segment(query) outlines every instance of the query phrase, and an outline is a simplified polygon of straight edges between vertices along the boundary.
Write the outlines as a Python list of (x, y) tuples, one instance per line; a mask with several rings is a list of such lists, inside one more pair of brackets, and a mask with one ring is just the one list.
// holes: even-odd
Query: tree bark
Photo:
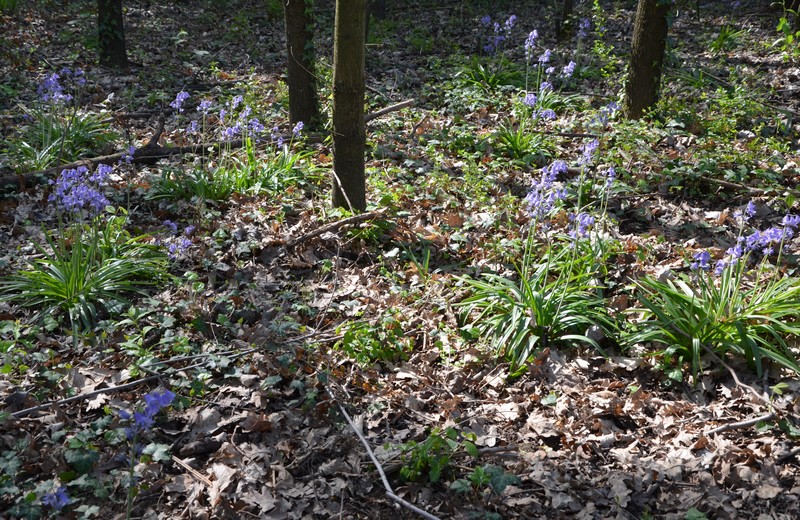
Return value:
[(365, 64), (365, 34), (366, 0), (336, 0), (334, 45), (333, 106), (334, 175), (333, 184), (333, 205), (361, 212), (366, 209), (365, 168), (364, 158), (365, 144), (364, 104), (365, 82), (364, 78)]
[(630, 119), (638, 119), (657, 101), (668, 29), (668, 13), (672, 4), (671, 0), (639, 0), (635, 18), (628, 77), (625, 86), (624, 115)]
[(568, 23), (574, 11), (574, 0), (562, 0), (561, 5), (561, 9), (556, 20), (556, 33), (558, 41), (565, 41), (570, 35), (568, 29), (570, 24)]
[(315, 67), (315, 57), (313, 39), (314, 20), (313, 9), (313, 0), (284, 0), (285, 28), (286, 35), (288, 86), (289, 94), (289, 116), (292, 124), (302, 121), (308, 129), (314, 129), (319, 121), (319, 107), (316, 90)]
[(99, 62), (102, 66), (121, 69), (127, 68), (128, 64), (125, 41), (123, 15), (122, 0), (98, 0), (97, 4), (98, 8), (98, 28)]

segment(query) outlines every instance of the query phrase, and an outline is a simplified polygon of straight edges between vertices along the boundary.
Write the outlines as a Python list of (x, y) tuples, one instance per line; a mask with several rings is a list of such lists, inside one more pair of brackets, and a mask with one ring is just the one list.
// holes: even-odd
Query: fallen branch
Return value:
[(398, 103), (384, 108), (375, 112), (364, 115), (364, 122), (366, 123), (375, 119), (381, 116), (404, 108), (411, 106), (415, 103), (415, 99), (409, 99)]
[(87, 393), (39, 405), (18, 411), (10, 414), (11, 417), (18, 418), (24, 417), (32, 413), (49, 408), (55, 405), (61, 405), (84, 400), (101, 394), (117, 392), (133, 388), (146, 382), (152, 381), (162, 378), (161, 374), (140, 379), (126, 384), (105, 388)]
[(770, 420), (776, 417), (775, 412), (770, 412), (758, 417), (740, 421), (723, 425), (705, 432), (703, 435), (707, 437), (716, 434), (735, 429), (751, 427), (761, 422)]
[(386, 496), (395, 502), (429, 520), (439, 520), (439, 518), (425, 511), (396, 495), (393, 490), (380, 463), (371, 448), (369, 443), (363, 435), (356, 427), (344, 408), (339, 402), (326, 385), (324, 387), (326, 391), (336, 403), (340, 411), (365, 448), (374, 465), (378, 471), (386, 491)]
[(365, 221), (384, 216), (387, 210), (385, 208), (377, 210), (351, 216), (322, 226), (295, 239), (290, 240), (286, 242), (286, 248), (292, 248), (299, 244), (328, 232), (332, 232), (344, 227), (359, 223)]

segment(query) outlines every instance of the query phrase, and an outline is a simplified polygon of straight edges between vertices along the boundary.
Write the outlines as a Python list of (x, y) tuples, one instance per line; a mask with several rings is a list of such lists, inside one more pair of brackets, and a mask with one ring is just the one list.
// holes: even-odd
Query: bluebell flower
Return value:
[(574, 72), (576, 67), (576, 63), (574, 61), (570, 61), (567, 65), (563, 67), (562, 71), (562, 75), (566, 78), (568, 78), (572, 76)]
[(592, 162), (596, 151), (599, 145), (599, 140), (595, 139), (585, 144), (582, 148), (582, 155), (579, 161), (582, 165), (586, 165)]
[(595, 217), (587, 213), (583, 212), (577, 215), (572, 217), (575, 222), (576, 226), (575, 230), (570, 232), (570, 236), (574, 238), (585, 237), (588, 233), (588, 229), (593, 225), (595, 221)]
[(483, 26), (488, 27), (491, 23), (491, 17), (488, 15), (486, 15), (481, 18), (480, 22)]
[(504, 27), (507, 32), (510, 32), (513, 28), (516, 22), (517, 18), (517, 16), (512, 14), (506, 21), (504, 25)]
[(781, 222), (784, 227), (789, 227), (794, 229), (800, 226), (800, 216), (798, 215), (786, 214)]
[(202, 112), (203, 114), (207, 114), (213, 103), (209, 100), (202, 100), (199, 104), (197, 108), (197, 112)]
[(105, 179), (103, 175), (104, 169), (98, 174), (88, 175), (88, 168), (83, 165), (75, 169), (64, 169), (57, 180), (51, 180), (50, 184), (55, 186), (54, 192), (49, 196), (48, 200), (55, 203), (67, 211), (76, 213), (86, 209), (90, 210), (90, 214), (97, 215), (109, 205), (109, 201), (99, 189)]
[(191, 236), (194, 231), (195, 231), (196, 227), (193, 225), (188, 225), (184, 230), (184, 234), (187, 236)]
[(226, 116), (228, 112), (223, 107), (219, 112), (219, 119), (220, 123), (224, 123), (225, 117)]
[(612, 166), (610, 167), (609, 167), (606, 173), (606, 178), (605, 187), (608, 188), (612, 185), (617, 176), (615, 168)]
[(264, 131), (264, 125), (260, 123), (259, 118), (251, 118), (248, 124), (250, 132), (255, 135), (261, 135)]
[(552, 91), (553, 87), (551, 83), (546, 81), (543, 81), (540, 86), (540, 92), (545, 93), (543, 92)]
[(721, 259), (716, 262), (715, 267), (714, 274), (718, 276), (722, 275), (722, 274), (727, 267), (730, 264), (723, 259)]
[(552, 120), (556, 119), (557, 116), (554, 110), (550, 109), (548, 109), (538, 110), (534, 117), (542, 119)]
[(240, 112), (239, 117), (241, 121), (246, 121), (252, 112), (252, 110), (250, 106), (249, 105), (245, 105), (244, 109)]
[(740, 259), (743, 255), (744, 251), (740, 243), (732, 247), (731, 247), (726, 250), (726, 255), (730, 256), (732, 259), (736, 260)]
[(548, 167), (543, 168), (540, 180), (534, 184), (525, 199), (531, 217), (537, 219), (546, 217), (555, 206), (556, 202), (565, 198), (567, 194), (565, 189), (555, 187), (554, 182), (559, 174), (567, 171), (567, 166), (564, 161), (556, 160)]
[(756, 207), (753, 201), (749, 201), (746, 207), (744, 212), (745, 216), (745, 221), (747, 221), (754, 216), (755, 216), (756, 212)]
[(169, 229), (172, 233), (177, 233), (178, 231), (178, 227), (176, 223), (171, 220), (163, 220), (163, 225)]
[(231, 101), (229, 105), (232, 111), (236, 109), (240, 103), (241, 104), (243, 101), (243, 96), (239, 95), (236, 95)]
[(145, 405), (144, 411), (145, 415), (152, 417), (162, 409), (170, 405), (176, 396), (174, 393), (169, 390), (165, 389), (161, 392), (152, 392), (144, 395), (143, 398)]
[(707, 251), (701, 251), (693, 255), (695, 262), (692, 263), (690, 267), (693, 270), (709, 270), (710, 266), (711, 254)]
[(549, 63), (551, 55), (551, 50), (547, 49), (538, 57), (538, 62), (541, 64)]
[[(144, 395), (143, 398), (145, 405), (143, 409), (134, 411), (132, 414), (124, 410), (119, 410), (118, 413), (121, 418), (130, 422), (126, 430), (126, 435), (129, 440), (134, 438), (147, 431), (153, 426), (155, 415), (162, 409), (170, 405), (175, 398), (175, 394), (169, 390), (165, 389), (161, 391), (155, 391)], [(172, 246), (178, 247), (173, 244)]]
[(185, 133), (189, 135), (193, 135), (198, 133), (198, 124), (196, 120), (192, 120), (185, 130)]
[(537, 100), (537, 96), (533, 93), (527, 93), (524, 98), (523, 103), (528, 106), (532, 108), (535, 107)]
[(551, 66), (545, 69), (545, 73), (546, 75), (550, 75), (555, 71), (555, 67)]
[(579, 21), (578, 34), (578, 39), (585, 39), (588, 35), (589, 28), (591, 27), (591, 21), (587, 16)]
[(56, 491), (44, 495), (41, 499), (42, 504), (51, 508), (56, 511), (60, 511), (71, 502), (71, 501), (64, 486), (60, 486)]
[(538, 33), (536, 30), (532, 30), (528, 35), (525, 41), (524, 45), (526, 57), (526, 60), (530, 61), (533, 51), (535, 47), (536, 40), (538, 37)]
[(182, 90), (176, 96), (175, 100), (170, 103), (171, 107), (179, 112), (183, 112), (182, 104), (191, 96), (188, 93)]
[(304, 124), (303, 121), (299, 121), (294, 127), (292, 131), (292, 134), (296, 137), (300, 137), (302, 129), (304, 128)]

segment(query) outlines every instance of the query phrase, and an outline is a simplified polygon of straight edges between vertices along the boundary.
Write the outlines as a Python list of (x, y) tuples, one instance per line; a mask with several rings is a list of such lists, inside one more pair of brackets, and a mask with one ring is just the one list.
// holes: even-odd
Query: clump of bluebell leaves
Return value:
[(158, 461), (168, 458), (165, 450), (169, 447), (156, 444), (151, 444), (146, 447), (142, 445), (143, 436), (154, 426), (156, 415), (165, 408), (171, 405), (176, 397), (175, 393), (167, 389), (162, 389), (148, 393), (143, 396), (143, 405), (139, 405), (134, 411), (121, 410), (117, 411), (120, 417), (126, 424), (123, 430), (129, 449), (129, 453), (127, 457), (128, 467), (128, 490), (126, 506), (126, 518), (130, 518), (134, 499), (138, 493), (139, 488), (136, 477), (136, 465), (145, 455), (150, 460)]
[(107, 181), (114, 167), (102, 164), (92, 171), (85, 167), (63, 170), (58, 178), (51, 182), (52, 192), (47, 201), (55, 208), (59, 223), (57, 231), (43, 230), (45, 247), (37, 245), (39, 256), (29, 261), (27, 266), (11, 276), (0, 281), (0, 299), (13, 302), (25, 307), (36, 308), (40, 317), (52, 325), (63, 313), (67, 316), (74, 340), (79, 332), (92, 330), (102, 316), (118, 313), (129, 304), (127, 297), (133, 293), (144, 293), (147, 287), (161, 281), (167, 274), (167, 255), (146, 236), (133, 236), (126, 230), (127, 214), (122, 208), (114, 208), (107, 196)]
[(5, 151), (12, 167), (19, 173), (46, 168), (55, 164), (72, 161), (83, 155), (96, 153), (107, 147), (117, 137), (97, 115), (83, 110), (79, 104), (80, 94), (86, 85), (86, 76), (82, 70), (65, 68), (58, 71), (47, 74), (37, 88), (38, 97), (31, 107), (25, 109), (25, 121), (16, 134), (7, 141)]
[(647, 344), (657, 347), (656, 353), (672, 379), (682, 380), (684, 366), (688, 364), (694, 377), (705, 367), (704, 362), (718, 363), (726, 358), (745, 361), (752, 370), (761, 376), (768, 362), (800, 374), (796, 351), (790, 343), (800, 336), (800, 279), (786, 274), (781, 263), (800, 224), (800, 216), (787, 214), (779, 225), (763, 230), (748, 227), (757, 210), (751, 201), (745, 208), (734, 213), (738, 228), (736, 242), (723, 253), (702, 250), (693, 253), (689, 273), (678, 274), (674, 279), (661, 280), (649, 276), (637, 281), (638, 298), (643, 307), (632, 311), (643, 314), (627, 341), (628, 345)]
[[(517, 376), (526, 370), (525, 363), (536, 353), (552, 346), (582, 343), (600, 349), (596, 337), (614, 332), (615, 324), (607, 313), (598, 282), (601, 277), (599, 270), (608, 251), (603, 244), (605, 238), (595, 231), (604, 215), (595, 213), (608, 207), (605, 201), (615, 175), (613, 169), (608, 170), (601, 185), (602, 195), (599, 205), (591, 207), (582, 200), (582, 189), (586, 168), (593, 159), (598, 145), (594, 140), (583, 147), (581, 174), (574, 199), (570, 196), (564, 177), (568, 169), (566, 162), (558, 160), (543, 169), (524, 201), (530, 220), (520, 231), (525, 237), (521, 261), (513, 263), (514, 276), (496, 272), (482, 272), (479, 277), (464, 276), (460, 280), (472, 293), (456, 305), (463, 308), (464, 331), (467, 336), (485, 338), (501, 359), (509, 360), (511, 376)], [(571, 199), (575, 202), (571, 210), (565, 204)], [(594, 330), (603, 334), (589, 334)]]
[[(310, 156), (309, 152), (293, 149), (293, 144), (301, 139), (304, 122), (299, 122), (293, 127), (290, 139), (286, 143), (277, 126), (267, 127), (255, 113), (243, 95), (237, 95), (219, 106), (209, 99), (201, 99), (194, 111), (187, 110), (192, 96), (182, 90), (170, 104), (178, 116), (178, 122), (189, 119), (184, 132), (185, 139), (190, 142), (200, 143), (207, 139), (223, 141), (216, 154), (202, 157), (189, 168), (164, 168), (147, 197), (155, 199), (195, 199), (201, 202), (227, 200), (235, 193), (255, 195), (270, 192), (277, 192), (294, 182), (303, 178), (301, 164)], [(262, 153), (256, 154), (257, 145), (267, 149)]]

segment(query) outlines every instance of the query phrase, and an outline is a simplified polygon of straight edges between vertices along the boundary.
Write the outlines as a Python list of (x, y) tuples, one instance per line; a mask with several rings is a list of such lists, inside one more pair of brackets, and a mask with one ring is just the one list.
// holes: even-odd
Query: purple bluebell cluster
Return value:
[(566, 162), (560, 160), (556, 160), (548, 167), (542, 168), (542, 175), (539, 181), (534, 184), (525, 199), (530, 216), (535, 219), (541, 219), (549, 215), (555, 206), (556, 201), (563, 200), (566, 196), (566, 190), (555, 185), (555, 182), (559, 174), (567, 173), (568, 168)]
[(86, 166), (81, 166), (75, 169), (64, 169), (57, 180), (51, 180), (50, 184), (54, 186), (54, 192), (49, 196), (48, 200), (55, 203), (61, 208), (72, 213), (79, 213), (86, 209), (90, 216), (95, 216), (104, 210), (110, 203), (101, 190), (109, 174), (113, 168), (104, 164), (99, 164), (94, 173), (90, 173)]
[(212, 101), (205, 99), (207, 100), (202, 100), (199, 104), (197, 108), (197, 111), (202, 113), (204, 115), (208, 114), (209, 111), (212, 105)]
[(525, 41), (524, 45), (526, 57), (527, 62), (531, 60), (538, 36), (538, 31), (534, 29), (528, 35)]
[(84, 71), (80, 69), (72, 70), (68, 68), (63, 68), (58, 72), (54, 72), (46, 76), (42, 83), (38, 86), (37, 93), (40, 99), (45, 102), (55, 104), (65, 104), (71, 101), (74, 97), (70, 94), (65, 92), (65, 85), (73, 89), (84, 85), (86, 81)]
[(292, 131), (292, 133), (294, 137), (300, 137), (302, 131), (304, 127), (304, 123), (300, 120), (294, 127)]
[(578, 162), (582, 165), (587, 165), (592, 163), (594, 156), (599, 145), (599, 141), (595, 139), (583, 145), (582, 150), (582, 154)]
[(591, 21), (587, 16), (579, 21), (578, 32), (578, 39), (587, 39), (591, 25)]
[(184, 103), (190, 96), (186, 91), (180, 91), (176, 96), (175, 100), (170, 103), (171, 107), (179, 112), (183, 112), (185, 110), (182, 108)]
[(575, 228), (568, 233), (573, 238), (581, 238), (587, 236), (589, 228), (595, 223), (595, 216), (585, 212), (581, 212), (576, 215), (572, 215), (571, 218)]
[(58, 489), (41, 497), (41, 503), (46, 506), (51, 508), (56, 511), (60, 511), (70, 503), (71, 501), (64, 486), (60, 486)]
[(711, 254), (707, 251), (701, 251), (692, 255), (695, 261), (690, 265), (691, 270), (700, 270), (709, 271), (710, 267)]
[(481, 18), (481, 24), (488, 33), (488, 27), (492, 27), (492, 33), (487, 35), (487, 41), (483, 48), (484, 52), (488, 54), (493, 54), (500, 50), (510, 34), (516, 23), (517, 15), (511, 15), (504, 23), (496, 22), (492, 23), (491, 17), (487, 15)]
[(591, 124), (595, 125), (601, 128), (605, 128), (611, 118), (619, 109), (619, 105), (613, 101), (605, 106), (600, 108), (596, 116), (592, 119)]
[(576, 63), (574, 61), (570, 61), (567, 65), (563, 67), (562, 72), (563, 78), (567, 78), (571, 77), (574, 73), (576, 67)]
[(172, 235), (159, 243), (167, 247), (170, 256), (173, 260), (180, 254), (190, 248), (193, 244), (191, 237), (196, 228), (192, 225), (188, 226), (180, 233), (178, 224), (171, 220), (166, 220), (162, 223), (167, 230)]
[(121, 419), (130, 422), (125, 430), (126, 436), (129, 440), (133, 440), (150, 429), (154, 423), (154, 419), (157, 413), (172, 403), (176, 396), (174, 393), (166, 389), (149, 393), (143, 396), (144, 406), (140, 406), (132, 413), (125, 410), (119, 410), (118, 413)]
[(612, 166), (611, 165), (606, 172), (606, 177), (605, 186), (606, 188), (610, 188), (615, 180), (617, 176), (616, 169)]
[[(779, 252), (785, 252), (788, 248), (788, 243), (794, 236), (800, 224), (800, 215), (787, 214), (783, 218), (780, 226), (774, 226), (762, 231), (757, 229), (745, 236), (740, 236), (735, 244), (726, 250), (725, 256), (717, 261), (715, 267), (715, 274), (721, 275), (728, 266), (736, 266), (739, 262), (747, 260), (751, 255), (767, 257)], [(743, 211), (736, 211), (733, 216), (743, 224), (749, 221), (756, 214), (756, 206), (751, 200)]]

